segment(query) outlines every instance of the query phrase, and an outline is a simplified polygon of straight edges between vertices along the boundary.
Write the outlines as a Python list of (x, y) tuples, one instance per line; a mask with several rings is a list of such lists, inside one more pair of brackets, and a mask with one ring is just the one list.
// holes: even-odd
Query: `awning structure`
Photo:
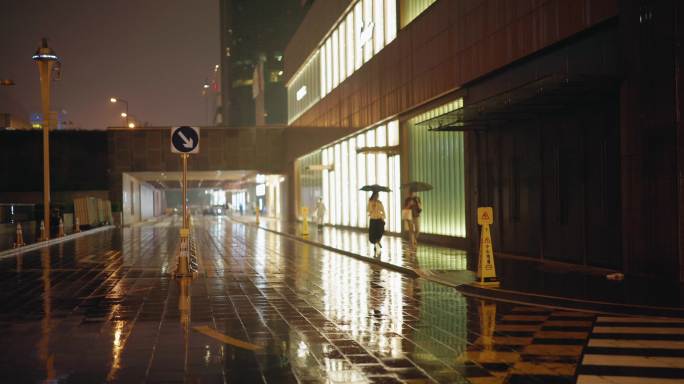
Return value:
[(463, 107), (447, 113), (416, 124), (419, 127), (424, 127), (431, 131), (464, 131), (486, 129), (491, 126), (509, 122), (533, 119), (538, 116), (604, 99), (608, 93), (615, 91), (619, 82), (618, 78), (605, 76), (583, 75), (553, 74), (469, 104), (467, 98)]

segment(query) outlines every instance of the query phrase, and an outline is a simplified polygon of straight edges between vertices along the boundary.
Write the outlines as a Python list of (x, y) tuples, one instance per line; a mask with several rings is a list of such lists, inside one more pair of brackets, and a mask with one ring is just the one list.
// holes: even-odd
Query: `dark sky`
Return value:
[(67, 109), (69, 118), (82, 128), (102, 129), (108, 126), (121, 125), (123, 106), (109, 103), (110, 96), (118, 96), (128, 100), (130, 114), (153, 125), (207, 125), (206, 101), (202, 95), (202, 85), (219, 59), (219, 25), (218, 0), (0, 0), (0, 77), (13, 79), (17, 86), (0, 88), (0, 102), (9, 98), (29, 112), (37, 112), (41, 109), (37, 66), (31, 60), (31, 56), (39, 45), (41, 37), (48, 37), (50, 46), (55, 49), (62, 62), (62, 81), (53, 84), (53, 110)]

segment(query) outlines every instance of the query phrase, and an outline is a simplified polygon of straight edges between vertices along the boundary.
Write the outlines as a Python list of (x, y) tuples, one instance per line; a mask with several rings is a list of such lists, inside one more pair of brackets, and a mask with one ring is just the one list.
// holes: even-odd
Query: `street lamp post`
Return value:
[(50, 93), (51, 79), (51, 75), (54, 65), (59, 59), (53, 50), (47, 46), (47, 38), (43, 38), (41, 47), (38, 48), (32, 58), (38, 65), (40, 77), (43, 121), (43, 149), (44, 197), (43, 201), (44, 205), (44, 222), (45, 228), (44, 235), (42, 240), (48, 240), (50, 236), (50, 185), (49, 130)]
[(125, 104), (125, 112), (120, 115), (126, 119), (126, 126), (129, 126), (128, 112), (128, 101), (124, 99), (115, 97), (111, 97), (110, 100), (111, 103), (115, 103), (120, 102)]

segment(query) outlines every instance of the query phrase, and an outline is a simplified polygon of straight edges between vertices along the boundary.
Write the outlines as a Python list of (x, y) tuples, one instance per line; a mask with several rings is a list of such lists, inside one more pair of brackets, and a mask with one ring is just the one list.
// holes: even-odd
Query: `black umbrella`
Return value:
[(403, 188), (407, 188), (411, 191), (417, 192), (428, 191), (432, 190), (433, 186), (429, 183), (416, 181), (413, 181), (402, 185)]
[(373, 185), (367, 185), (363, 186), (360, 190), (364, 191), (368, 191), (377, 192), (375, 191), (382, 192), (391, 192), (391, 190), (387, 187), (375, 184)]

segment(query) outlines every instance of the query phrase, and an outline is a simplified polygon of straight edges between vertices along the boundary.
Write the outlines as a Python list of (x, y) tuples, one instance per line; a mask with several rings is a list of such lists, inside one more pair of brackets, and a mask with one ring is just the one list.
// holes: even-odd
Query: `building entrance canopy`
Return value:
[(564, 73), (559, 73), (546, 76), (529, 82), (522, 85), (483, 99), (469, 103), (467, 97), (462, 107), (439, 116), (417, 123), (416, 126), (433, 131), (461, 131), (485, 129), (492, 125), (516, 121), (532, 119), (538, 116), (555, 112), (604, 99), (606, 95), (615, 91), (620, 80), (614, 77), (591, 75), (571, 75)]

